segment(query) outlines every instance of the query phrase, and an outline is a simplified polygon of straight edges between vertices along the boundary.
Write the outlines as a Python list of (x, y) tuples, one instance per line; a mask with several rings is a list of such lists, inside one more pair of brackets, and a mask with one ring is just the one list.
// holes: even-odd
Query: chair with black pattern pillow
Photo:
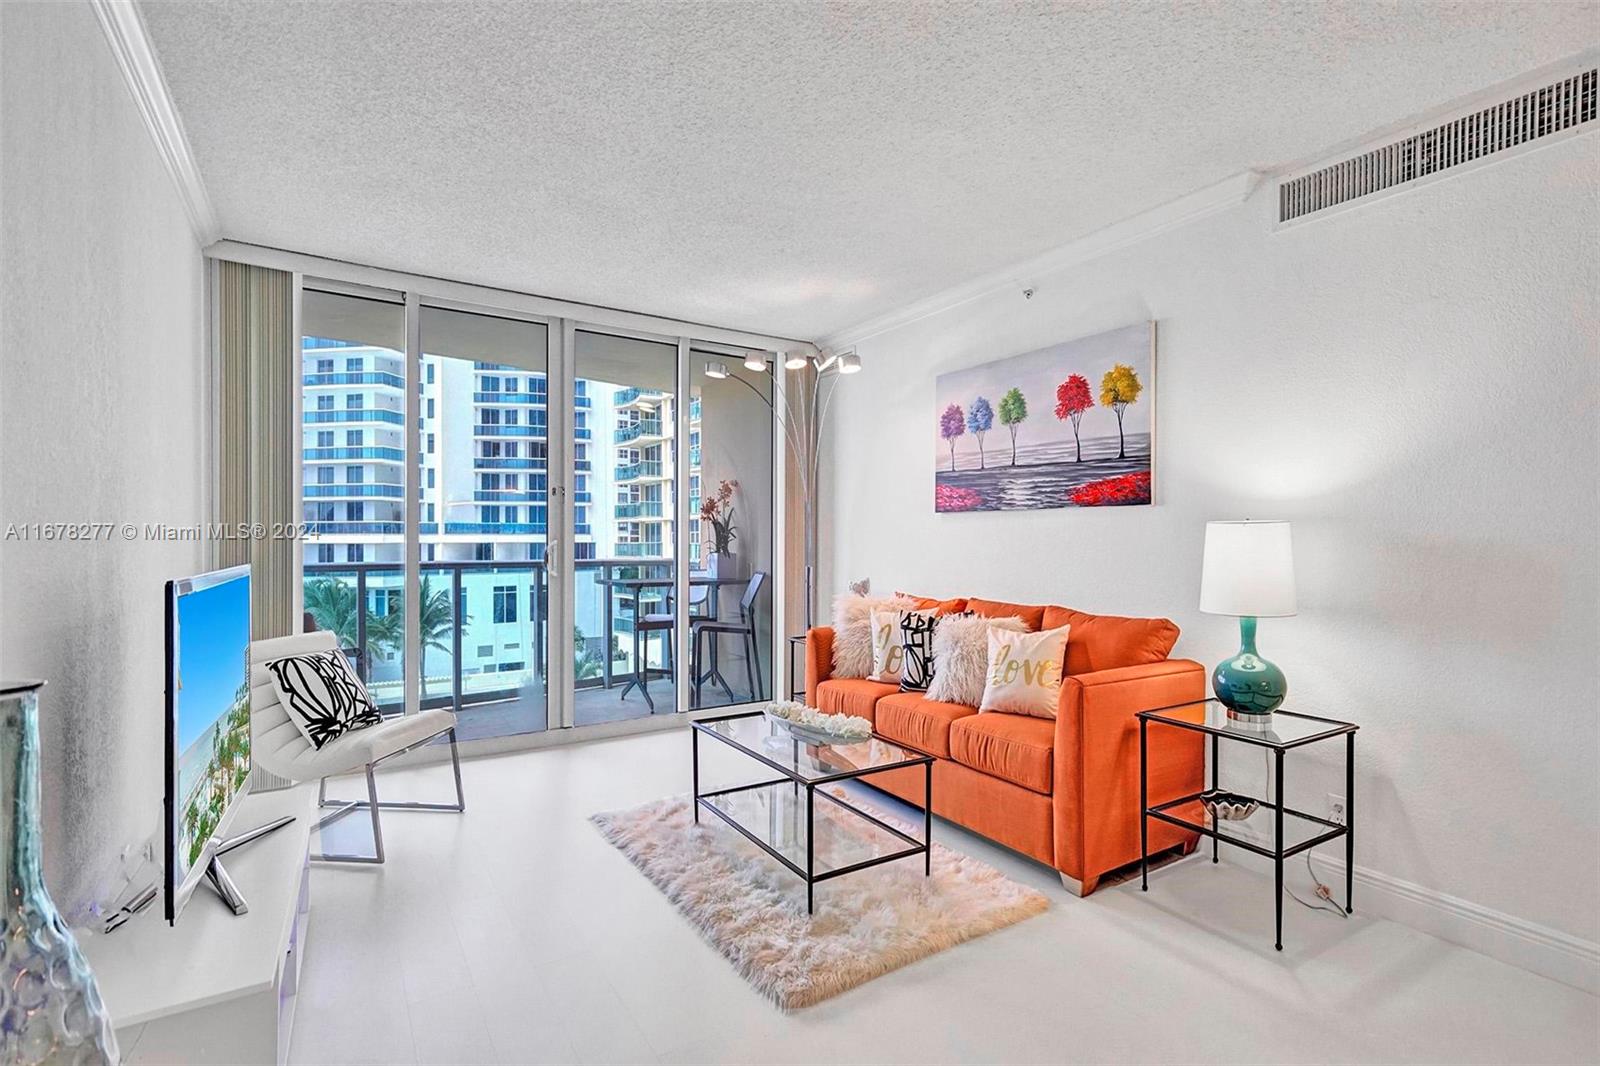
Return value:
[[(281, 703), (266, 664), (290, 657), (339, 651), (336, 634), (320, 631), (252, 642), (250, 652), (252, 760), (266, 771), (296, 782), (319, 779), (318, 807), (335, 808), (316, 823), (318, 830), (357, 810), (370, 811), (375, 854), (321, 853), (311, 856), (319, 861), (382, 864), (385, 856), (380, 817), (380, 810), (465, 811), (454, 713), (440, 708), (386, 718), (376, 724), (351, 729), (318, 746), (311, 742)], [(456, 803), (378, 801), (374, 772), (378, 764), (448, 734), (456, 794)], [(366, 800), (328, 800), (326, 793), (327, 777), (364, 770), (367, 792)]]

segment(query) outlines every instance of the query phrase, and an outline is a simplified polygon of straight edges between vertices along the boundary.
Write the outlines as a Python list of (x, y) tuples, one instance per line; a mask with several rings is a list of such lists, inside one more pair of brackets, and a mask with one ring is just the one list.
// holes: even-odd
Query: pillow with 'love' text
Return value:
[(988, 667), (980, 710), (1019, 714), (1054, 719), (1056, 715), (1070, 625), (1055, 629), (1029, 633), (1016, 633), (991, 630), (988, 635)]

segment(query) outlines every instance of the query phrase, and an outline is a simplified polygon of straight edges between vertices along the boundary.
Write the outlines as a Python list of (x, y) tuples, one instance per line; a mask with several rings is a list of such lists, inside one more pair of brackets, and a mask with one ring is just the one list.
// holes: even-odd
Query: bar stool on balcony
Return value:
[[(620, 694), (623, 700), (632, 688), (638, 687), (653, 715), (655, 708), (647, 686), (651, 675), (675, 680), (675, 671), (672, 633), (675, 622), (671, 594), (666, 597), (666, 613), (636, 614), (640, 596), (634, 596), (635, 616), (633, 627), (633, 675)], [(704, 586), (691, 586), (689, 593), (689, 606), (691, 625), (698, 618), (703, 616), (704, 606), (708, 601), (708, 589)], [(657, 632), (664, 633), (664, 668), (650, 668), (647, 663), (650, 635)]]
[[(735, 698), (718, 662), (718, 643), (723, 635), (741, 636), (745, 649), (745, 665), (751, 701), (761, 699), (762, 683), (756, 627), (755, 604), (768, 574), (758, 571), (751, 577), (739, 603), (739, 617), (738, 621), (709, 618), (691, 620), (693, 662), (694, 706), (701, 705), (701, 686), (706, 681), (713, 681), (721, 687), (731, 703)], [(701, 636), (709, 637), (709, 665), (702, 672)]]

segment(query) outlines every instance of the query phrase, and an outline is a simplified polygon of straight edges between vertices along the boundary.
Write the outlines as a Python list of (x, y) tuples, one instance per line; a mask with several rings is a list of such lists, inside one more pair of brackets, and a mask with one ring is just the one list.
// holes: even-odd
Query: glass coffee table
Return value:
[[(758, 711), (699, 719), (692, 723), (694, 820), (698, 823), (701, 809), (711, 812), (806, 882), (808, 913), (814, 913), (815, 884), (882, 864), (920, 855), (924, 858), (924, 876), (931, 874), (932, 756), (878, 737), (855, 743), (819, 744), (797, 739)], [(820, 786), (916, 766), (924, 767), (924, 835), (920, 841)], [(700, 789), (700, 739), (702, 735), (727, 745), (781, 775), (750, 784), (704, 792)], [(816, 817), (818, 796), (843, 811), (843, 817)]]

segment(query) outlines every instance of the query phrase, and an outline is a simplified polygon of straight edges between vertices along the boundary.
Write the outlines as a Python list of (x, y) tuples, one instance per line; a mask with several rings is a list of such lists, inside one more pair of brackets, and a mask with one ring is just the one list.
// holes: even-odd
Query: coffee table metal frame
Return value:
[[(814, 889), (820, 882), (919, 854), (924, 857), (924, 876), (931, 876), (932, 782), (933, 757), (876, 734), (871, 739), (894, 745), (911, 757), (877, 766), (848, 769), (811, 779), (709, 727), (714, 723), (738, 719), (765, 717), (761, 711), (702, 718), (691, 722), (694, 820), (698, 825), (700, 808), (704, 807), (807, 883), (807, 913), (814, 913)], [(709, 801), (717, 797), (787, 782), (806, 791), (806, 864), (802, 868)], [(919, 765), (925, 767), (924, 838), (920, 841), (828, 791), (817, 792), (820, 786)], [(907, 848), (820, 873), (815, 872), (815, 797), (819, 795), (905, 843)], [(709, 792), (700, 791), (699, 736), (710, 736), (780, 773), (782, 777)], [(805, 742), (791, 738), (796, 750)]]

